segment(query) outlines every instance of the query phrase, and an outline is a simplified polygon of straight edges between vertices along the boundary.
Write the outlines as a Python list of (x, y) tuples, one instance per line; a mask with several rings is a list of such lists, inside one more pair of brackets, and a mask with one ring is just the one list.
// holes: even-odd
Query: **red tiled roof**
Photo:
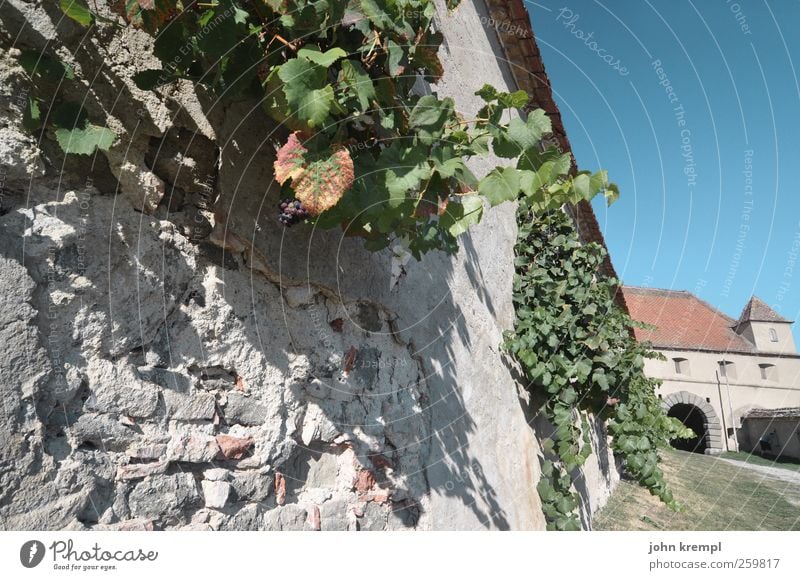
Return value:
[(702, 349), (726, 352), (755, 352), (755, 346), (732, 330), (737, 322), (689, 292), (631, 287), (625, 286), (622, 290), (630, 313), (633, 319), (655, 327), (655, 329), (634, 329), (637, 340), (650, 342), (657, 347), (683, 348), (688, 350)]

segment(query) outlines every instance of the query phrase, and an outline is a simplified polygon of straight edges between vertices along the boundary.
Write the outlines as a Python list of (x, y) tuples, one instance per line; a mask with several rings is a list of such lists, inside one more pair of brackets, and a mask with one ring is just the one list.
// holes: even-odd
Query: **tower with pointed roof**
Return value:
[(753, 296), (742, 311), (734, 329), (738, 334), (753, 344), (758, 351), (785, 354), (793, 354), (797, 352), (791, 329), (793, 322), (782, 317), (757, 296)]

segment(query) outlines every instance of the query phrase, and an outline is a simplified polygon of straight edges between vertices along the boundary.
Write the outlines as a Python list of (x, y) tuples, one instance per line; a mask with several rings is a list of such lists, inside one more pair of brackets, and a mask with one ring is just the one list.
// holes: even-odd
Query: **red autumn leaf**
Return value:
[(289, 137), (286, 143), (278, 150), (276, 159), (274, 163), (275, 178), (279, 184), (283, 185), (289, 178), (296, 179), (303, 173), (306, 162), (306, 155), (308, 151), (302, 144), (299, 138), (300, 132), (293, 132)]
[(326, 159), (320, 159), (309, 164), (303, 173), (298, 179), (294, 179), (292, 185), (296, 196), (302, 203), (305, 209), (313, 216), (318, 215), (334, 206), (352, 185), (354, 180), (354, 164), (347, 149), (341, 148), (334, 152), (332, 156)]
[(434, 204), (431, 200), (421, 200), (417, 206), (414, 213), (415, 216), (421, 218), (428, 217), (434, 215), (442, 216), (446, 211), (448, 203), (447, 198), (437, 198), (438, 202)]
[(274, 164), (275, 176), (279, 184), (283, 185), (288, 179), (292, 179), (292, 187), (296, 197), (311, 216), (316, 216), (336, 205), (346, 191), (352, 186), (354, 179), (354, 165), (349, 153), (344, 147), (338, 147), (328, 156), (310, 156), (308, 150), (301, 142), (301, 132), (294, 132), (279, 150)]
[(417, 46), (414, 56), (414, 63), (427, 71), (429, 79), (433, 82), (438, 82), (444, 74), (444, 68), (438, 57), (438, 46), (431, 45)]
[(112, 10), (123, 17), (127, 23), (151, 33), (155, 32), (164, 24), (179, 13), (176, 4), (173, 0), (116, 0), (111, 6)]

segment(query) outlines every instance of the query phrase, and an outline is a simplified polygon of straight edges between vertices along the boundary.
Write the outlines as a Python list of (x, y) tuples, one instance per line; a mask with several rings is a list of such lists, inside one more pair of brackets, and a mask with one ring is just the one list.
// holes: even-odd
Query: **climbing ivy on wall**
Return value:
[[(435, 6), (432, 0), (133, 0), (110, 0), (111, 10), (126, 24), (154, 36), (153, 50), (162, 67), (137, 73), (135, 80), (140, 89), (150, 90), (187, 78), (223, 99), (246, 93), (262, 101), (264, 109), (283, 129), (276, 144), (275, 177), (282, 190), (279, 222), (287, 226), (306, 219), (321, 228), (342, 227), (346, 234), (364, 237), (367, 249), (381, 250), (394, 239), (404, 240), (415, 258), (433, 249), (455, 252), (458, 236), (480, 221), (485, 207), (524, 197), (539, 208), (553, 208), (604, 193), (612, 201), (618, 193), (603, 172), (570, 174), (570, 156), (539, 149), (540, 140), (552, 130), (549, 119), (540, 108), (522, 114), (530, 99), (524, 91), (505, 94), (487, 85), (477, 92), (485, 104), (473, 119), (458, 113), (453, 100), (426, 93), (426, 86), (439, 80), (445, 71), (437, 53), (444, 37), (434, 27)], [(65, 14), (83, 27), (104, 25), (108, 17), (101, 18), (85, 0), (59, 0)], [(509, 161), (478, 179), (466, 165), (470, 158), (491, 153)], [(106, 149), (110, 144), (105, 134), (94, 145)], [(75, 153), (94, 152), (90, 143)], [(458, 0), (448, 0), (448, 9), (457, 9)]]
[(579, 499), (573, 488), (575, 474), (591, 453), (588, 411), (608, 421), (614, 452), (622, 456), (627, 472), (672, 508), (678, 507), (659, 469), (658, 448), (674, 438), (693, 435), (680, 422), (665, 415), (655, 395), (656, 382), (643, 374), (644, 360), (659, 356), (637, 341), (631, 332), (635, 322), (613, 301), (618, 280), (600, 275), (600, 268), (606, 256), (604, 248), (595, 243), (582, 244), (571, 219), (562, 211), (534, 212), (531, 204), (522, 199), (518, 213), (519, 232), (516, 247), (514, 291), (516, 318), (514, 329), (507, 334), (505, 345), (521, 364), (534, 399), (541, 402), (540, 410), (553, 426), (553, 433), (542, 442), (545, 456), (538, 490), (550, 530), (579, 530), (580, 525), (577, 513)]

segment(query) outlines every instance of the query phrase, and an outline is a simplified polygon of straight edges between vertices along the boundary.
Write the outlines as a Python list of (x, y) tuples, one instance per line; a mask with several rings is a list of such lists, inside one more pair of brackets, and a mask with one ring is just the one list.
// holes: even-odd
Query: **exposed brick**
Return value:
[(254, 444), (253, 438), (239, 438), (224, 434), (216, 435), (216, 441), (219, 447), (221, 458), (226, 459), (241, 459), (247, 456), (250, 449)]

